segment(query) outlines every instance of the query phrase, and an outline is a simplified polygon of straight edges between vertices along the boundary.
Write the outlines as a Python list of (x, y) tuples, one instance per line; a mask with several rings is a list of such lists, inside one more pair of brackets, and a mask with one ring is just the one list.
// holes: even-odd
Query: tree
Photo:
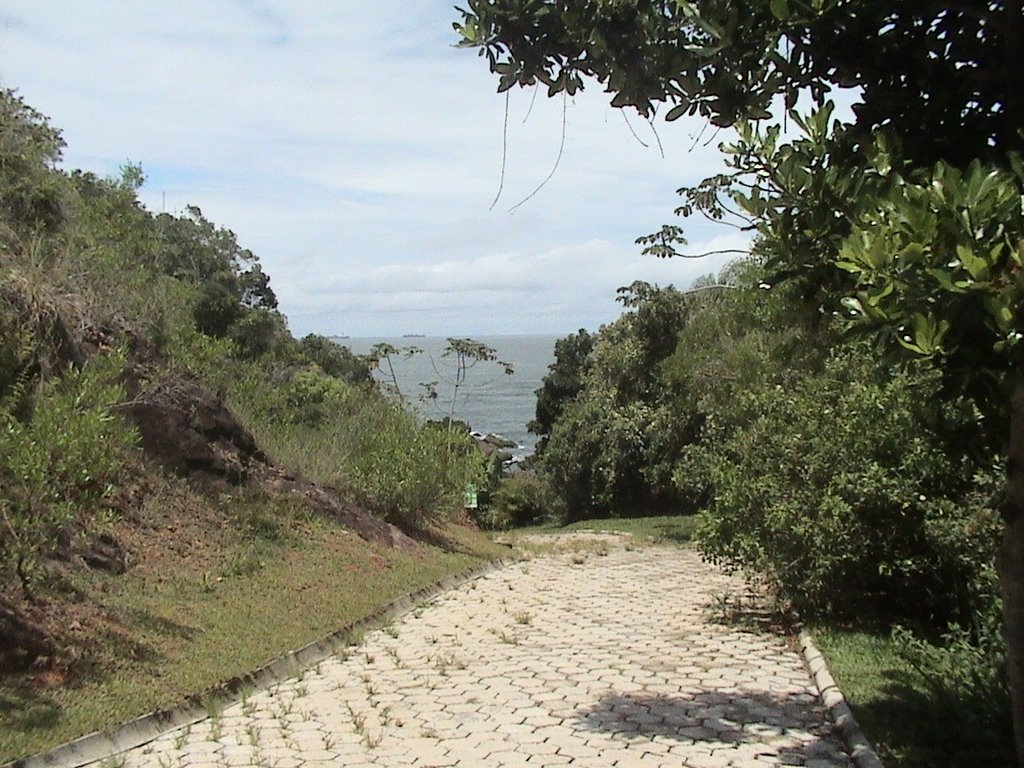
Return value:
[(43, 115), (27, 105), (14, 91), (0, 88), (0, 244), (24, 246), (23, 240), (35, 235), (54, 233), (64, 222), (68, 200), (65, 179), (56, 169), (65, 145), (59, 131), (51, 127)]
[(716, 125), (729, 126), (741, 119), (768, 119), (773, 98), (783, 96), (791, 109), (803, 91), (821, 102), (832, 87), (859, 88), (863, 96), (849, 148), (862, 147), (883, 124), (905, 138), (918, 164), (944, 159), (963, 164), (975, 158), (999, 157), (1023, 144), (1017, 131), (1024, 122), (1020, 97), (1015, 96), (1024, 62), (1024, 22), (1020, 0), (983, 0), (953, 3), (932, 0), (471, 0), (461, 22), (454, 24), (464, 46), (478, 47), (500, 79), (499, 90), (544, 83), (550, 95), (580, 91), (585, 78), (593, 78), (613, 93), (612, 106), (632, 106), (649, 117), (662, 102), (670, 105), (666, 120), (699, 113)]
[(219, 338), (231, 334), (241, 341), (240, 349), (248, 356), (257, 355), (268, 349), (276, 326), (284, 327), (284, 319), (277, 312), (278, 303), (268, 275), (263, 271), (258, 259), (251, 251), (240, 246), (235, 233), (206, 219), (198, 207), (189, 206), (185, 215), (176, 217), (165, 213), (156, 215), (153, 226), (158, 242), (157, 247), (148, 250), (155, 252), (156, 267), (165, 273), (195, 287), (199, 294), (193, 313), (197, 328), (205, 334)]
[(450, 370), (443, 373), (438, 369), (437, 362), (430, 358), (435, 371), (441, 380), (422, 384), (425, 389), (424, 399), (437, 405), (440, 395), (437, 385), (442, 382), (450, 388), (451, 396), (444, 413), (446, 426), (448, 454), (451, 452), (456, 410), (460, 391), (466, 383), (468, 372), (481, 363), (493, 363), (502, 369), (505, 374), (511, 376), (514, 372), (514, 366), (499, 359), (494, 349), (471, 338), (448, 338), (446, 347), (440, 356), (450, 362)]
[(369, 384), (372, 380), (369, 359), (352, 353), (348, 347), (337, 343), (327, 337), (316, 334), (308, 334), (299, 341), (300, 354), (308, 361), (316, 364), (328, 375), (355, 385)]
[(396, 396), (400, 401), (404, 401), (404, 396), (401, 390), (394, 366), (394, 358), (399, 357), (407, 359), (423, 352), (420, 348), (413, 346), (399, 348), (387, 342), (380, 342), (372, 347), (369, 356), (370, 365), (374, 369), (381, 370), (381, 361), (386, 365), (386, 380), (381, 383), (386, 393)]
[(690, 314), (689, 297), (670, 286), (663, 288), (640, 281), (619, 289), (618, 299), (628, 311), (593, 335), (579, 335), (561, 340), (561, 352), (577, 355), (585, 349), (582, 359), (566, 358), (573, 367), (566, 370), (561, 357), (547, 378), (538, 398), (538, 414), (547, 393), (566, 395), (552, 403), (556, 408), (538, 469), (548, 476), (560, 507), (559, 515), (565, 522), (595, 516), (625, 516), (677, 509), (685, 502), (676, 491), (670, 476), (681, 445), (694, 437), (688, 429), (672, 429), (675, 414), (675, 393), (668, 392), (661, 377), (665, 363), (676, 350), (678, 338)]
[(138, 192), (145, 180), (140, 166), (126, 163), (118, 177), (102, 178), (92, 173), (78, 170), (71, 171), (69, 178), (77, 194), (77, 204), (74, 208), (73, 222), (74, 242), (80, 249), (115, 254), (125, 263), (148, 268), (157, 248), (157, 243), (153, 219), (138, 200)]
[(566, 408), (584, 388), (584, 377), (589, 367), (588, 359), (594, 344), (594, 337), (584, 329), (580, 329), (576, 334), (557, 340), (554, 348), (555, 362), (550, 365), (540, 388), (535, 391), (537, 398), (535, 413), (535, 419), (528, 424), (529, 431), (541, 437), (535, 452), (540, 455), (554, 425)]
[[(969, 397), (985, 416), (985, 434), (1007, 457), (1000, 571), (1018, 761), (1024, 767), (1024, 372), (1021, 365), (1024, 277), (1024, 175), (1019, 154), (1024, 145), (1024, 104), (1017, 81), (1024, 64), (1024, 11), (1021, 0), (952, 3), (929, 0), (556, 0), (471, 0), (457, 28), (464, 45), (479, 47), (503, 89), (545, 83), (550, 94), (576, 92), (590, 76), (611, 91), (613, 107), (635, 106), (645, 116), (667, 101), (667, 120), (698, 113), (717, 125), (738, 125), (740, 140), (730, 151), (732, 171), (686, 191), (681, 213), (701, 212), (719, 219), (736, 213), (759, 234), (757, 247), (781, 279), (798, 281), (809, 306), (837, 312), (842, 301), (849, 318), (884, 342), (933, 364), (944, 376), (948, 398)], [(852, 125), (836, 126), (826, 107), (806, 116), (791, 110), (805, 136), (786, 145), (768, 110), (777, 96), (791, 109), (807, 93), (822, 107), (831, 88), (857, 87), (861, 96)], [(672, 233), (651, 252), (671, 255)]]

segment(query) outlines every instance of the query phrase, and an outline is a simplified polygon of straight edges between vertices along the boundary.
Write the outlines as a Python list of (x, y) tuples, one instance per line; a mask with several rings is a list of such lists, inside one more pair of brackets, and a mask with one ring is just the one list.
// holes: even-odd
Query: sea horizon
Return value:
[[(410, 357), (396, 356), (392, 360), (402, 397), (425, 419), (441, 419), (447, 415), (453, 392), (450, 359), (442, 356), (449, 338), (470, 338), (494, 349), (497, 358), (512, 365), (514, 373), (506, 376), (501, 366), (491, 362), (480, 362), (467, 371), (466, 381), (459, 390), (454, 417), (468, 423), (473, 431), (501, 436), (516, 443), (513, 454), (522, 457), (534, 452), (538, 438), (527, 431), (527, 423), (535, 417), (536, 393), (554, 360), (554, 343), (566, 334), (493, 334), (474, 336), (411, 335), (395, 336), (332, 337), (357, 354), (367, 354), (376, 343), (388, 343), (398, 348), (415, 347), (423, 351)], [(435, 400), (421, 400), (425, 390), (422, 384), (436, 381), (438, 396)], [(389, 377), (379, 368), (374, 374), (377, 381), (387, 381)]]

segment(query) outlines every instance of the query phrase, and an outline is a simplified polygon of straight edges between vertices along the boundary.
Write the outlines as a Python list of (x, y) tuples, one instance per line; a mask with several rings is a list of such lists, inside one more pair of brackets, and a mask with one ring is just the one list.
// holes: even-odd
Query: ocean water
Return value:
[[(466, 380), (459, 389), (454, 416), (468, 423), (474, 431), (499, 435), (517, 443), (514, 455), (523, 456), (533, 452), (538, 437), (527, 432), (526, 425), (535, 416), (535, 394), (554, 359), (554, 345), (561, 335), (518, 335), (514, 336), (481, 336), (473, 339), (494, 349), (498, 358), (513, 365), (514, 374), (506, 375), (501, 367), (493, 363), (482, 362), (467, 371)], [(423, 351), (408, 358), (397, 356), (393, 359), (396, 377), (403, 396), (426, 418), (440, 419), (446, 416), (451, 403), (455, 370), (452, 358), (443, 355), (448, 340), (443, 337), (403, 337), (399, 338), (353, 338), (336, 340), (358, 354), (367, 354), (376, 343), (386, 342), (398, 348), (415, 347)], [(420, 402), (424, 390), (421, 383), (438, 381), (438, 397), (436, 402)], [(378, 370), (375, 374), (379, 381), (385, 379), (385, 372)]]

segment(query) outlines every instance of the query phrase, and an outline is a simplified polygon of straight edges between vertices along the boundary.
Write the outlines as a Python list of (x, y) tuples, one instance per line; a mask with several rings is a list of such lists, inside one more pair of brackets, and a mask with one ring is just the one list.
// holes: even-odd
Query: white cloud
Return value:
[[(657, 127), (666, 152), (663, 160), (649, 125), (633, 115), (631, 129), (597, 86), (568, 102), (516, 91), (509, 96), (507, 141), (503, 141), (506, 102), (475, 52), (452, 49), (454, 11), (447, 0), (426, 0), (401, 7), (377, 3), (247, 0), (226, 3), (86, 0), (8, 0), (0, 24), (4, 80), (66, 132), (68, 165), (107, 174), (129, 159), (141, 163), (151, 179), (142, 196), (152, 210), (179, 210), (193, 203), (260, 256), (296, 332), (388, 334), (422, 329), (440, 333), (558, 331), (605, 322), (617, 314), (613, 290), (638, 278), (681, 284), (717, 267), (642, 257), (632, 240), (671, 220), (676, 188), (720, 170), (715, 147), (693, 142), (702, 125), (683, 121)], [(510, 213), (550, 173), (562, 142), (563, 108), (567, 135), (554, 177), (530, 200)], [(693, 238), (707, 243), (719, 234), (704, 222), (692, 222)], [(489, 211), (501, 179), (503, 152), (507, 154), (501, 198)]]
[[(442, 323), (455, 316), (466, 333), (480, 334), (522, 331), (523, 314), (530, 316), (529, 330), (562, 333), (582, 326), (594, 328), (613, 319), (620, 311), (615, 302), (616, 289), (638, 280), (686, 288), (697, 276), (718, 271), (735, 255), (719, 254), (699, 259), (657, 259), (639, 254), (639, 249), (597, 240), (531, 254), (494, 253), (424, 265), (367, 265), (343, 274), (312, 277), (296, 286), (303, 317), (333, 318), (336, 327), (353, 336), (413, 332), (443, 334), (449, 331)], [(749, 242), (741, 235), (729, 235), (693, 246), (696, 252), (747, 248)], [(393, 315), (404, 315), (405, 327), (392, 326)], [(379, 331), (382, 316), (386, 316), (388, 331)]]

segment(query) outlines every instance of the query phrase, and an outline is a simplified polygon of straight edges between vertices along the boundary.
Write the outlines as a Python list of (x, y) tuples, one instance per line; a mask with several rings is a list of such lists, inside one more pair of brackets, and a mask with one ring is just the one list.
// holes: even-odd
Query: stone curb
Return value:
[(841, 691), (829, 671), (825, 660), (813, 642), (811, 635), (806, 630), (800, 629), (799, 640), (803, 656), (831, 720), (839, 734), (845, 743), (856, 768), (884, 768), (883, 764), (863, 733)]
[(501, 559), (453, 576), (449, 576), (423, 588), (399, 597), (367, 616), (271, 661), (254, 671), (234, 677), (186, 699), (176, 707), (153, 711), (105, 732), (94, 732), (45, 752), (0, 765), (0, 768), (77, 768), (143, 745), (154, 740), (167, 731), (198, 722), (207, 717), (210, 706), (234, 703), (244, 691), (264, 689), (294, 677), (298, 672), (330, 657), (338, 650), (350, 645), (353, 633), (372, 629), (411, 610), (418, 604), (510, 565), (515, 559)]

